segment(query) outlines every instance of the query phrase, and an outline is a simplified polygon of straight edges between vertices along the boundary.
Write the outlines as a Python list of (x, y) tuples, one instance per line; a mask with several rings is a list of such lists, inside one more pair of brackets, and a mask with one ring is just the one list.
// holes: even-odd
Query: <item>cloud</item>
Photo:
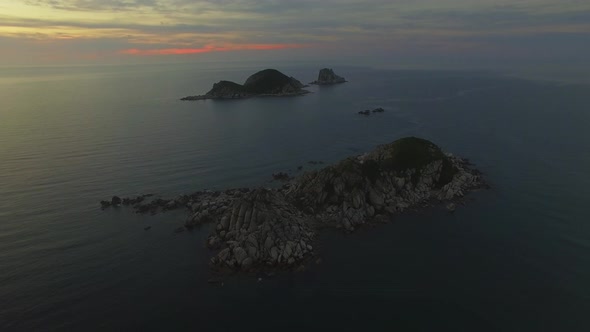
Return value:
[(301, 44), (243, 44), (241, 45), (233, 45), (217, 46), (209, 45), (198, 48), (178, 48), (156, 49), (139, 49), (135, 48), (123, 50), (119, 53), (131, 55), (172, 55), (197, 54), (215, 52), (242, 51), (240, 50), (254, 50), (258, 51), (267, 50), (276, 50), (285, 49), (302, 48), (308, 46)]
[[(579, 51), (570, 40), (587, 41), (590, 34), (590, 2), (577, 0), (438, 0), (290, 0), (25, 0), (4, 0), (0, 5), (0, 37), (32, 40), (39, 43), (50, 43), (65, 39), (85, 50), (94, 46), (98, 53), (102, 39), (115, 40), (124, 45), (123, 49), (138, 55), (193, 54), (264, 50), (255, 48), (247, 49), (245, 45), (308, 45), (301, 48), (302, 52), (337, 55), (352, 54), (360, 55), (412, 53), (418, 56), (434, 52), (478, 55), (491, 50), (509, 54), (520, 41), (528, 39), (535, 43), (542, 43), (543, 35), (551, 36), (546, 40), (560, 46), (563, 55)], [(119, 56), (131, 54), (118, 52)]]
[(115, 10), (135, 10), (141, 8), (152, 8), (157, 6), (158, 1), (154, 0), (124, 0), (126, 1), (118, 0), (26, 0), (25, 3), (32, 6), (43, 6), (61, 10), (80, 11), (88, 11), (106, 10), (110, 11)]

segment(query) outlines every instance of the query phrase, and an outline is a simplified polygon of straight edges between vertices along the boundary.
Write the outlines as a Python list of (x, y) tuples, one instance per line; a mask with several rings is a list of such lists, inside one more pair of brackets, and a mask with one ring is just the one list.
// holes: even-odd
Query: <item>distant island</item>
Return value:
[(154, 198), (148, 201), (148, 195), (122, 199), (116, 196), (110, 201), (101, 201), (103, 208), (122, 205), (132, 206), (139, 213), (154, 213), (181, 208), (188, 210), (189, 216), (184, 227), (178, 228), (177, 233), (207, 223), (213, 223), (212, 232), (207, 241), (207, 246), (216, 251), (211, 259), (212, 267), (220, 271), (252, 271), (261, 270), (272, 271), (278, 269), (303, 270), (310, 264), (319, 263), (316, 237), (318, 232), (325, 228), (336, 228), (350, 233), (363, 225), (387, 222), (392, 216), (410, 209), (416, 209), (438, 202), (447, 202), (447, 209), (452, 213), (456, 207), (454, 202), (470, 191), (487, 187), (480, 174), (468, 161), (444, 152), (435, 144), (427, 140), (414, 137), (406, 137), (378, 147), (368, 153), (348, 158), (325, 168), (306, 172), (277, 189), (265, 188), (241, 188), (222, 191), (203, 191), (170, 199)]
[(318, 79), (317, 80), (310, 83), (310, 84), (321, 85), (327, 85), (338, 84), (347, 82), (346, 79), (340, 76), (336, 75), (332, 69), (326, 68), (322, 68), (324, 69), (321, 69), (318, 75)]
[(240, 99), (261, 96), (297, 96), (309, 93), (309, 91), (302, 89), (305, 87), (301, 82), (294, 78), (286, 75), (275, 69), (265, 69), (250, 76), (243, 85), (234, 82), (223, 80), (213, 85), (212, 89), (203, 95), (190, 96), (182, 98), (182, 100), (228, 99)]

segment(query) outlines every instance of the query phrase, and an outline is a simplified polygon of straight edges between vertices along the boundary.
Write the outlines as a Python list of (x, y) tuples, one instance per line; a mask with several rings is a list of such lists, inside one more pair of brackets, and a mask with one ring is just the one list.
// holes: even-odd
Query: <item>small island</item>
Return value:
[(414, 137), (406, 137), (378, 147), (367, 153), (345, 159), (333, 165), (317, 170), (310, 171), (292, 179), (280, 188), (241, 188), (222, 191), (202, 191), (168, 200), (159, 198), (147, 200), (148, 195), (122, 199), (116, 196), (110, 201), (101, 202), (103, 207), (126, 205), (132, 206), (139, 213), (153, 213), (181, 208), (188, 210), (188, 218), (184, 226), (177, 229), (179, 233), (206, 223), (213, 223), (212, 232), (207, 241), (207, 246), (216, 251), (210, 262), (217, 271), (301, 270), (318, 259), (316, 236), (322, 229), (333, 228), (351, 232), (365, 225), (387, 222), (395, 215), (410, 209), (414, 210), (433, 204), (447, 203), (447, 208), (451, 214), (457, 206), (453, 203), (470, 191), (487, 187), (479, 172), (466, 160), (444, 152), (435, 144), (427, 140)]
[(340, 76), (336, 75), (332, 69), (326, 68), (322, 68), (324, 69), (321, 69), (318, 75), (318, 79), (317, 80), (310, 83), (310, 84), (321, 85), (330, 85), (343, 83), (347, 82), (346, 79)]
[(243, 85), (234, 82), (223, 80), (214, 84), (211, 90), (203, 95), (190, 96), (182, 98), (182, 100), (228, 99), (240, 99), (261, 96), (301, 96), (310, 92), (303, 89), (305, 86), (295, 78), (287, 76), (279, 71), (274, 69), (265, 69), (250, 76)]

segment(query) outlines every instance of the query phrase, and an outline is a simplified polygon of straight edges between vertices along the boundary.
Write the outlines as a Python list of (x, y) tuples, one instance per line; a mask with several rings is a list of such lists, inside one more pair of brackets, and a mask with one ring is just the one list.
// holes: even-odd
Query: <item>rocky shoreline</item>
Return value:
[(180, 100), (185, 101), (208, 100), (223, 100), (244, 99), (256, 97), (258, 98), (265, 97), (292, 97), (303, 96), (311, 92), (306, 90), (302, 90), (302, 91), (290, 93), (263, 94), (254, 94), (238, 93), (219, 95), (215, 95), (207, 94), (203, 95), (187, 96), (180, 99)]
[(345, 159), (333, 165), (317, 170), (306, 172), (296, 178), (290, 179), (280, 188), (243, 188), (220, 191), (203, 191), (167, 200), (159, 198), (148, 200), (149, 195), (123, 199), (116, 196), (109, 201), (101, 201), (102, 208), (121, 205), (131, 206), (139, 213), (156, 213), (167, 210), (188, 209), (188, 217), (183, 228), (179, 232), (199, 225), (213, 223), (214, 228), (207, 241), (207, 246), (217, 252), (211, 259), (212, 268), (221, 271), (247, 271), (283, 269), (294, 270), (305, 269), (305, 264), (316, 257), (314, 241), (319, 230), (326, 227), (351, 232), (364, 225), (385, 222), (395, 215), (410, 209), (420, 208), (433, 202), (446, 203), (455, 210), (454, 201), (471, 191), (487, 187), (480, 173), (467, 160), (445, 153), (433, 143), (419, 138), (407, 137), (379, 147), (365, 154)]

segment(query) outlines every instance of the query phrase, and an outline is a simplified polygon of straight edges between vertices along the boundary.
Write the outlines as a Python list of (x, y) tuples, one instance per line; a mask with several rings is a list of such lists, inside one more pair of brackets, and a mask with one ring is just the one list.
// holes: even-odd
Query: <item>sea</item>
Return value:
[[(251, 74), (266, 67), (262, 64), (185, 64), (18, 67), (0, 67), (0, 331), (409, 331), (590, 331), (590, 86), (587, 82), (533, 78), (505, 71), (443, 70), (341, 66), (333, 68), (350, 82), (333, 86), (311, 86), (309, 95), (287, 98), (275, 97), (220, 101), (179, 101), (184, 96), (204, 93), (219, 79), (242, 82)], [(409, 135), (429, 139), (448, 152), (467, 158), (481, 171), (492, 189), (471, 193), (452, 215), (441, 205), (397, 215), (384, 225), (362, 228), (351, 234), (323, 229), (313, 245), (321, 263), (309, 265), (304, 273), (280, 272), (273, 276), (240, 274), (224, 276), (219, 283), (208, 283), (213, 276), (208, 262), (214, 253), (204, 246), (211, 225), (176, 234), (187, 218), (185, 210), (152, 215), (138, 215), (125, 208), (101, 210), (98, 202), (114, 195), (131, 196), (148, 193), (168, 198), (205, 189), (218, 190), (240, 187), (273, 187), (272, 173), (287, 172), (296, 176), (300, 165), (307, 172)], [(320, 67), (314, 64), (280, 63), (273, 67), (306, 83), (314, 80)], [(363, 116), (357, 111), (382, 107), (386, 112)]]

